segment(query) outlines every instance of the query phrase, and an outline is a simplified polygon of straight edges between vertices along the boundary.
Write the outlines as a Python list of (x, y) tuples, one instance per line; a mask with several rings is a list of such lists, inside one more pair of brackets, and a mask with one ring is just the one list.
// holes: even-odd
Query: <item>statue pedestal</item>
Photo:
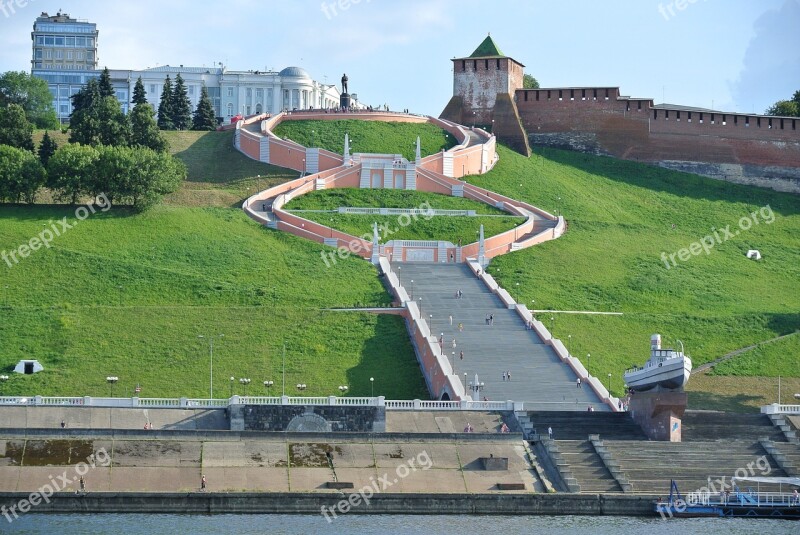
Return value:
[(349, 94), (348, 93), (344, 93), (340, 95), (340, 107), (344, 109), (349, 109), (351, 105), (351, 98)]
[(686, 409), (688, 398), (686, 392), (677, 392), (666, 391), (662, 392), (636, 392), (630, 397), (629, 410), (630, 415), (641, 427), (650, 440), (681, 442), (681, 419)]

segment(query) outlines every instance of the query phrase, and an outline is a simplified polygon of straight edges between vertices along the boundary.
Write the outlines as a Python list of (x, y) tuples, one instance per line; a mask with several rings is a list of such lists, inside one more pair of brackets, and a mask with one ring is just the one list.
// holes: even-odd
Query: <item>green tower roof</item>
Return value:
[(505, 57), (489, 34), (484, 40), (469, 57), (471, 58), (488, 57), (496, 57), (498, 56)]

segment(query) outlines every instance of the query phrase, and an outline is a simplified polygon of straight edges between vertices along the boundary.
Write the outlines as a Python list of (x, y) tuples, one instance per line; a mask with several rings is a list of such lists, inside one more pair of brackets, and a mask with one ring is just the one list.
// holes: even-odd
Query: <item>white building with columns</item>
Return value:
[(141, 76), (148, 100), (157, 110), (165, 80), (168, 75), (173, 83), (179, 73), (186, 84), (188, 96), (194, 109), (199, 101), (202, 85), (206, 86), (217, 116), (226, 122), (236, 115), (250, 115), (264, 113), (277, 113), (281, 111), (312, 108), (319, 109), (334, 108), (339, 105), (340, 90), (334, 85), (323, 84), (314, 80), (304, 69), (297, 67), (288, 67), (279, 72), (249, 71), (234, 71), (221, 67), (209, 68), (203, 67), (162, 66), (143, 70), (111, 70), (110, 74), (118, 97), (126, 111), (132, 108), (133, 91), (137, 80)]

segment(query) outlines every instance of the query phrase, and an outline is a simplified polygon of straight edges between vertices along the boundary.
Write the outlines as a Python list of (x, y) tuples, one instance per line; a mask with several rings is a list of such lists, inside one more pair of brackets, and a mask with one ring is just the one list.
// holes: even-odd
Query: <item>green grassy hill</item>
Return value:
[[(14, 375), (0, 387), (0, 394), (107, 395), (105, 376), (118, 375), (123, 393), (140, 383), (147, 397), (208, 396), (209, 347), (198, 335), (226, 334), (214, 351), (215, 395), (228, 396), (228, 376), (251, 378), (258, 385), (269, 379), (279, 384), (283, 341), (287, 341), (287, 384), (306, 383), (308, 395), (332, 395), (342, 383), (351, 386), (350, 395), (369, 395), (369, 376), (376, 377), (375, 392), (394, 398), (427, 397), (403, 323), (399, 317), (323, 311), (330, 307), (385, 306), (390, 302), (372, 267), (361, 259), (346, 259), (327, 269), (316, 244), (258, 226), (238, 210), (160, 206), (142, 215), (118, 210), (95, 214), (55, 240), (50, 249), (40, 249), (10, 268), (3, 262), (0, 296), (0, 370), (7, 374), (21, 358), (39, 358), (47, 371), (33, 376)], [(0, 249), (9, 250), (33, 237), (49, 222), (65, 217), (74, 220), (74, 209), (67, 207), (5, 207), (0, 208)], [(251, 385), (251, 393), (260, 393), (264, 388)]]
[[(447, 240), (453, 243), (471, 243), (477, 240), (478, 229), (483, 225), (487, 236), (496, 235), (511, 229), (524, 222), (524, 218), (510, 215), (494, 207), (468, 199), (437, 194), (402, 190), (365, 190), (350, 188), (316, 191), (292, 200), (285, 208), (305, 218), (342, 231), (354, 236), (372, 236), (374, 222), (379, 225), (381, 242), (392, 240)], [(474, 210), (478, 215), (474, 217), (466, 216), (441, 216), (406, 218), (395, 216), (340, 214), (335, 211), (340, 207), (430, 208), (444, 210)], [(296, 212), (300, 210), (315, 210), (312, 212)]]
[[(540, 150), (528, 160), (500, 147), (501, 160), (493, 171), (469, 181), (565, 215), (570, 230), (560, 239), (495, 259), (489, 269), (506, 288), (519, 283), (525, 302), (537, 309), (623, 311), (623, 317), (540, 314), (538, 318), (553, 326), (556, 335), (570, 343), (573, 354), (585, 360), (589, 352), (592, 374), (603, 378), (612, 373), (612, 391), (622, 391), (622, 373), (629, 364), (643, 362), (649, 354), (649, 335), (660, 332), (670, 344), (680, 338), (696, 364), (710, 361), (730, 351), (800, 329), (800, 295), (797, 291), (800, 269), (800, 197), (764, 189), (741, 186), (629, 162), (552, 150)], [(739, 233), (709, 250), (673, 266), (668, 256), (702, 239), (727, 226)], [(796, 351), (775, 355), (773, 365), (799, 376)], [(759, 262), (748, 260), (744, 253), (751, 248), (759, 249), (765, 258)], [(744, 364), (738, 373), (761, 374), (764, 367)], [(746, 217), (753, 223), (748, 230), (739, 229), (740, 219)], [(667, 254), (669, 269), (662, 259), (662, 252)]]
[(341, 155), (344, 150), (344, 133), (350, 134), (351, 153), (364, 152), (387, 154), (401, 154), (408, 159), (413, 161), (415, 155), (416, 139), (420, 136), (421, 150), (423, 157), (451, 148), (457, 144), (455, 138), (447, 132), (431, 124), (345, 120), (320, 121), (308, 120), (282, 122), (274, 131), (279, 137), (288, 138), (306, 147), (319, 147)]
[[(287, 344), (287, 383), (308, 383), (308, 394), (334, 393), (339, 384), (349, 383), (352, 395), (364, 395), (369, 376), (392, 378), (384, 393), (390, 397), (425, 397), (424, 390), (402, 322), (396, 318), (324, 312), (327, 307), (388, 304), (388, 297), (368, 264), (354, 257), (326, 270), (318, 245), (258, 227), (234, 207), (250, 192), (293, 177), (297, 173), (252, 162), (231, 149), (232, 133), (167, 133), (175, 154), (190, 166), (190, 181), (163, 206), (137, 216), (118, 210), (94, 216), (12, 269), (0, 263), (0, 367), (7, 372), (19, 358), (40, 357), (49, 372), (33, 377), (12, 376), (1, 392), (24, 393), (104, 394), (104, 376), (117, 374), (128, 388), (140, 381), (148, 396), (207, 395), (207, 345), (197, 334), (226, 333), (215, 354), (215, 385), (232, 376), (275, 380), (283, 338)], [(722, 182), (634, 163), (552, 150), (539, 150), (528, 160), (500, 146), (500, 161), (492, 172), (469, 181), (566, 216), (570, 228), (563, 238), (495, 259), (489, 269), (505, 287), (519, 286), (525, 302), (535, 309), (621, 311), (623, 317), (538, 314), (584, 361), (590, 352), (591, 373), (604, 379), (611, 373), (612, 391), (620, 393), (624, 368), (647, 359), (650, 333), (661, 333), (669, 344), (680, 338), (698, 366), (736, 349), (800, 329), (800, 239), (800, 200), (798, 196)], [(689, 382), (691, 407), (746, 410), (775, 399), (778, 375), (782, 375), (784, 396), (800, 390), (797, 336), (744, 354)], [(52, 221), (75, 213), (70, 207), (0, 207), (0, 250), (18, 247)], [(296, 200), (295, 209), (331, 209), (341, 204), (408, 203), (408, 199), (385, 197), (370, 201), (363, 192), (327, 192)], [(349, 126), (357, 151), (396, 152), (417, 137), (404, 135), (396, 150), (386, 146), (384, 133), (370, 134), (372, 122)], [(668, 257), (716, 232), (722, 239), (711, 248), (673, 264)], [(758, 263), (744, 257), (749, 248), (759, 249), (765, 258)], [(336, 144), (344, 134), (327, 122)], [(309, 129), (301, 129), (290, 138), (302, 142)], [(444, 225), (425, 232), (448, 234)]]

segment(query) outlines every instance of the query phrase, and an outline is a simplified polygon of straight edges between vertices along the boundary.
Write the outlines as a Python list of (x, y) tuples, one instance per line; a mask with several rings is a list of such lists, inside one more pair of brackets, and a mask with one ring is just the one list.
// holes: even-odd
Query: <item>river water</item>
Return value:
[(546, 516), (460, 516), (348, 515), (340, 516), (329, 523), (320, 515), (227, 515), (105, 514), (66, 514), (50, 515), (40, 514), (23, 516), (9, 524), (4, 517), (0, 517), (0, 533), (19, 534), (146, 535), (233, 534), (296, 534), (300, 535), (331, 534), (431, 535), (440, 534), (479, 535), (490, 533), (495, 535), (532, 534), (641, 535), (680, 535), (684, 534), (725, 535), (742, 534), (765, 535), (799, 534), (800, 522), (783, 520), (717, 519), (670, 519), (630, 517)]

